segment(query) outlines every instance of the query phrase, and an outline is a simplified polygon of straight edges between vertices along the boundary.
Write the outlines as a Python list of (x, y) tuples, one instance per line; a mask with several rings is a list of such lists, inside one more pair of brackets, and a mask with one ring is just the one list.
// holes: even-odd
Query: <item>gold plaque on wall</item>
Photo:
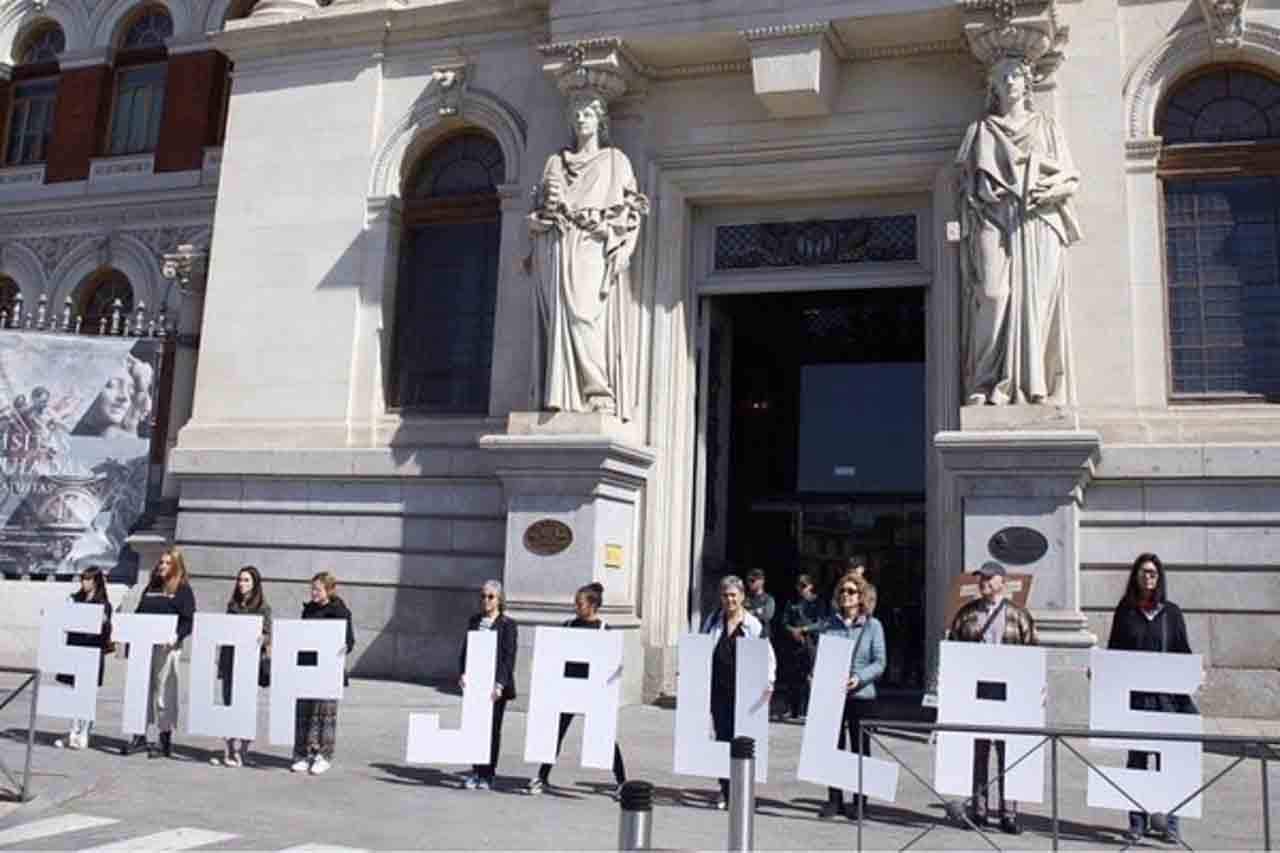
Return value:
[(568, 548), (572, 542), (573, 536), (571, 528), (562, 522), (554, 519), (544, 519), (533, 523), (526, 530), (523, 536), (523, 544), (528, 551), (539, 556), (551, 556), (562, 552)]
[(615, 569), (621, 569), (623, 566), (623, 547), (619, 544), (606, 544), (604, 562), (606, 568)]

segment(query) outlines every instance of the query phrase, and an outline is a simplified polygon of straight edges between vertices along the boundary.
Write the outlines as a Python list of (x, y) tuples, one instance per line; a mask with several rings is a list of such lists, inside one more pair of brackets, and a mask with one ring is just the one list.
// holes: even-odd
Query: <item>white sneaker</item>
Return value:
[(491, 780), (486, 778), (481, 778), (477, 780), (477, 789), (486, 791), (491, 790), (492, 784)]
[(57, 738), (53, 743), (53, 746), (58, 749), (62, 749), (67, 748), (68, 744), (67, 741), (61, 738)]
[(311, 764), (309, 773), (313, 775), (320, 775), (327, 771), (331, 766), (329, 761), (322, 756), (317, 756)]
[(298, 773), (306, 772), (310, 769), (311, 763), (309, 759), (297, 759), (290, 767), (291, 772)]
[(469, 774), (463, 778), (463, 787), (468, 790), (474, 790), (478, 788), (480, 782), (479, 777), (475, 774)]
[(88, 749), (90, 745), (90, 736), (89, 732), (85, 731), (80, 733), (80, 735), (74, 748), (79, 749)]

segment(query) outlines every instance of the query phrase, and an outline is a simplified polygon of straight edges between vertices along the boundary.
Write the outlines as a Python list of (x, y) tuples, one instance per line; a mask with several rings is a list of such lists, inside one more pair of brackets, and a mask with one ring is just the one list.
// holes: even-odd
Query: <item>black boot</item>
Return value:
[(121, 752), (123, 756), (129, 756), (141, 750), (147, 746), (146, 738), (141, 735), (134, 735), (131, 740), (122, 747)]
[(159, 736), (161, 751), (165, 758), (172, 758), (172, 732), (160, 732)]

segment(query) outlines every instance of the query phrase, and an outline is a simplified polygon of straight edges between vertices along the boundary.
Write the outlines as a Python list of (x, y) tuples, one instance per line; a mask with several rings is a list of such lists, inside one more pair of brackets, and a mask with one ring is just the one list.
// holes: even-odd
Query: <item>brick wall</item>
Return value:
[(155, 171), (162, 172), (198, 169), (202, 166), (203, 147), (217, 144), (223, 88), (226, 83), (226, 59), (215, 51), (176, 55), (169, 59), (163, 119), (156, 153)]
[(47, 156), (46, 183), (53, 183), (88, 179), (90, 159), (99, 153), (109, 117), (112, 70), (103, 65), (63, 71), (59, 81), (52, 142)]

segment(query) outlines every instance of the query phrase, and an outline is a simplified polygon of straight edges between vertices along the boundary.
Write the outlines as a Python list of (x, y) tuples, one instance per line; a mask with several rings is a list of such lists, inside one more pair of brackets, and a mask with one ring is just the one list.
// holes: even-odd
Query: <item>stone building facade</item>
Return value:
[[(825, 572), (857, 550), (871, 552), (894, 653), (917, 662), (894, 673), (903, 686), (921, 686), (947, 614), (954, 577), (997, 552), (1034, 579), (1030, 595), (1066, 695), (1083, 675), (1082, 651), (1101, 639), (1136, 554), (1158, 551), (1207, 667), (1206, 711), (1274, 714), (1280, 707), (1277, 547), (1280, 510), (1280, 284), (1275, 178), (1280, 172), (1280, 11), (1261, 1), (1165, 0), (1135, 4), (1081, 0), (852, 0), (820, 3), (491, 0), (394, 4), (263, 0), (244, 15), (171, 8), (175, 25), (234, 64), (192, 414), (167, 465), (180, 501), (176, 535), (197, 571), (201, 599), (218, 600), (241, 564), (261, 566), (279, 609), (319, 570), (335, 571), (359, 625), (358, 671), (401, 677), (445, 677), (481, 581), (502, 578), (510, 610), (527, 626), (567, 619), (572, 590), (593, 579), (605, 583), (605, 616), (628, 636), (628, 696), (638, 700), (674, 690), (676, 641), (713, 598), (720, 570), (767, 562), (772, 590), (783, 597), (796, 570)], [(626, 155), (649, 208), (628, 271), (635, 322), (623, 336), (637, 378), (627, 421), (604, 412), (542, 412), (537, 264), (528, 218), (545, 199), (544, 162), (573, 143), (565, 96), (585, 86), (608, 101), (608, 142)], [(1034, 167), (1080, 227), (1064, 248), (1061, 396), (970, 405), (974, 240), (961, 148), (993, 106), (989, 81), (1005, 60), (1025, 69), (1030, 112), (1053, 125), (1071, 156), (1014, 158), (1012, 180)], [(188, 104), (155, 173), (192, 174), (206, 111)], [(14, 6), (7, 45), (49, 6)], [(1038, 201), (1003, 188), (1009, 215), (1030, 220)], [(191, 80), (212, 80), (222, 59), (189, 60)], [(1005, 241), (1009, 262), (1026, 271), (1041, 262)], [(29, 198), (53, 205), (49, 176)], [(99, 29), (76, 23), (85, 51)], [(1000, 550), (1010, 536), (1040, 548)]]

